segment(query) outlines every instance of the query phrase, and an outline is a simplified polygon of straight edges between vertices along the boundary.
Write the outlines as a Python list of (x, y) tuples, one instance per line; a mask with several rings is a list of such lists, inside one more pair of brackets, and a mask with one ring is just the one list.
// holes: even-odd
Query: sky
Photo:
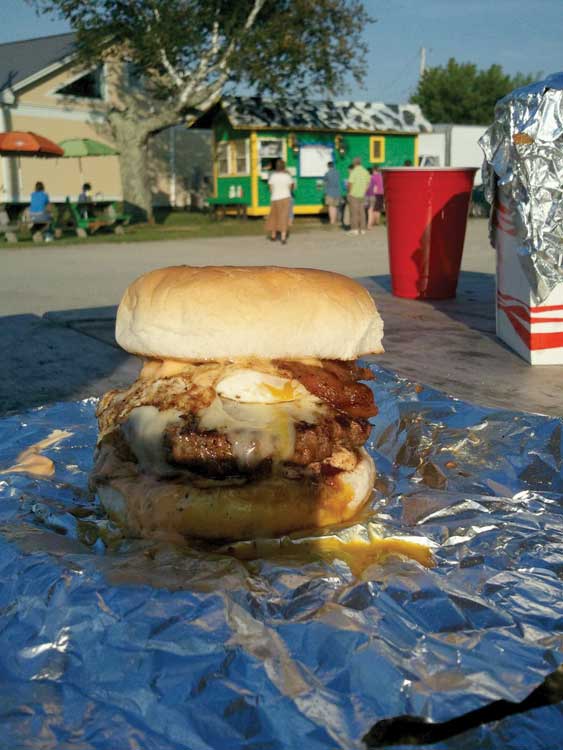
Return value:
[[(451, 56), (459, 62), (472, 62), (482, 69), (496, 63), (511, 75), (519, 72), (545, 75), (563, 70), (563, 0), (365, 0), (369, 13), (378, 20), (364, 30), (369, 52), (365, 67), (365, 80), (362, 86), (350, 80), (338, 98), (369, 101), (406, 102), (415, 89), (419, 75), (420, 49), (425, 46), (427, 66), (445, 65)], [(66, 22), (37, 16), (26, 0), (0, 0), (0, 43), (70, 31)]]

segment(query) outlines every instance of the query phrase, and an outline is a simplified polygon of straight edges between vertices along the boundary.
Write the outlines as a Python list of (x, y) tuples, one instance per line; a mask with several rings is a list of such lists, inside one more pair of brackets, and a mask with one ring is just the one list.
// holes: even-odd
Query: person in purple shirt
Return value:
[(367, 229), (370, 229), (380, 224), (381, 217), (381, 213), (383, 209), (383, 179), (381, 174), (375, 165), (371, 169), (371, 177), (370, 182), (366, 191), (366, 195), (368, 211), (367, 222)]

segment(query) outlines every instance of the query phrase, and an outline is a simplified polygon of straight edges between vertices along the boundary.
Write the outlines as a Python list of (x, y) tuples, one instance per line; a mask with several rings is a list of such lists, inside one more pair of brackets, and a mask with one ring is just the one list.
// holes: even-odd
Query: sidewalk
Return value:
[(336, 230), (321, 229), (293, 236), (287, 246), (273, 245), (260, 237), (215, 238), (202, 240), (77, 248), (36, 248), (0, 251), (0, 315), (4, 315), (0, 332), (0, 349), (5, 375), (0, 381), (0, 415), (55, 401), (98, 396), (109, 388), (125, 386), (137, 376), (139, 361), (118, 349), (113, 336), (115, 309), (123, 290), (137, 276), (153, 267), (179, 263), (206, 264), (269, 264), (326, 268), (359, 278), (374, 295), (385, 323), (385, 354), (373, 360), (411, 380), (430, 385), (462, 399), (496, 407), (563, 415), (563, 402), (560, 395), (563, 367), (530, 367), (494, 337), (494, 254), (488, 245), (486, 221), (470, 219), (458, 296), (454, 301), (422, 302), (394, 298), (390, 295), (385, 228), (378, 228), (364, 237), (351, 238)]

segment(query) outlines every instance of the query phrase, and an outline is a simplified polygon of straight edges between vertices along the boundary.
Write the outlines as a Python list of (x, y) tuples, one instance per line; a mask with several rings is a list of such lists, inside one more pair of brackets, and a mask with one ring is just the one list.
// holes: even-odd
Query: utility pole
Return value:
[(426, 48), (421, 46), (420, 53), (420, 54), (419, 77), (422, 78), (424, 74), (426, 66)]

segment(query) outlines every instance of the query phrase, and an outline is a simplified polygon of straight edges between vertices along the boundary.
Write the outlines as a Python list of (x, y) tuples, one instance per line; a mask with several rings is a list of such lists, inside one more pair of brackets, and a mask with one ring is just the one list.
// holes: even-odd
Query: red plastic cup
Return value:
[(476, 168), (437, 168), (399, 167), (382, 169), (386, 208), (390, 270), (393, 295), (414, 299), (439, 299), (455, 297), (463, 249), (470, 200)]

